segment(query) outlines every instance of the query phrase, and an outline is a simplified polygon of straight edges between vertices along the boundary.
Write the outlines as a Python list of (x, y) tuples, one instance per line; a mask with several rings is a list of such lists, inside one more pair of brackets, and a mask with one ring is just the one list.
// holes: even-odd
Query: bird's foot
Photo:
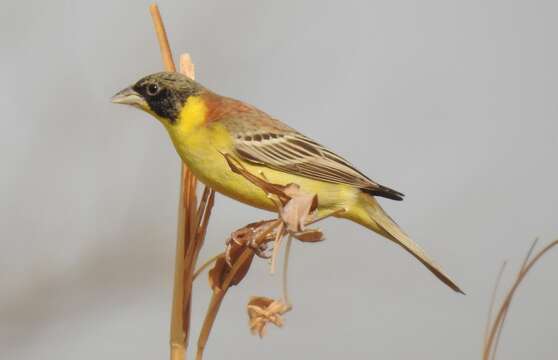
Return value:
[(266, 242), (259, 244), (256, 242), (257, 236), (257, 231), (253, 228), (249, 227), (245, 227), (232, 233), (230, 237), (226, 242), (226, 249), (225, 251), (227, 263), (230, 265), (230, 255), (231, 249), (235, 246), (247, 247), (253, 250), (256, 256), (265, 259), (269, 259), (272, 255), (267, 253), (268, 247)]

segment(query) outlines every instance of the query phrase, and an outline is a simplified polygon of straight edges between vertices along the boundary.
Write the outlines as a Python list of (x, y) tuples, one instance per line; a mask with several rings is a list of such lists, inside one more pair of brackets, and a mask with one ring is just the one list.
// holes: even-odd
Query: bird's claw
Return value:
[(254, 251), (254, 254), (259, 257), (265, 259), (269, 259), (272, 255), (267, 253), (268, 247), (265, 242), (261, 244), (257, 244), (256, 240), (257, 236), (256, 237), (257, 233), (254, 228), (246, 227), (232, 233), (226, 243), (225, 258), (228, 265), (232, 266), (230, 253), (234, 246), (247, 247)]

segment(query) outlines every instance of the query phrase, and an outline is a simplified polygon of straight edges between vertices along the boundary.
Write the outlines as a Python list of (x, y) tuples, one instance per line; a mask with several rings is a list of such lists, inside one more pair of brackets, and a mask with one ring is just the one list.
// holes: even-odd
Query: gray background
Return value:
[[(551, 1), (248, 1), (184, 0), (160, 2), (173, 49), (192, 52), (200, 81), (217, 92), (249, 101), (344, 155), (373, 178), (408, 194), (404, 203), (381, 201), (394, 217), (464, 288), (468, 296), (453, 294), (401, 249), (351, 223), (332, 220), (322, 224), (329, 240), (315, 245), (295, 243), (291, 266), (291, 290), (294, 307), (283, 330), (272, 329), (264, 341), (249, 335), (245, 306), (250, 295), (279, 296), (279, 276), (269, 276), (265, 262), (257, 262), (244, 283), (230, 293), (220, 313), (207, 350), (207, 359), (233, 358), (468, 359), (479, 358), (488, 302), (498, 269), (504, 258), (512, 261), (505, 280), (506, 286), (535, 236), (546, 242), (558, 237), (558, 173), (556, 169), (558, 64), (556, 3)], [(163, 128), (155, 120), (133, 109), (109, 104), (110, 95), (143, 75), (162, 69), (146, 1), (4, 1), (0, 17), (2, 95), (0, 205), (0, 351), (3, 359), (99, 359), (103, 358), (166, 359), (174, 252), (179, 160)], [(499, 359), (555, 359), (558, 324), (556, 312), (558, 253), (545, 258), (518, 293), (502, 337)], [(219, 196), (202, 259), (220, 251), (229, 231), (268, 215)], [(205, 278), (195, 287), (194, 329), (199, 328), (209, 295)]]

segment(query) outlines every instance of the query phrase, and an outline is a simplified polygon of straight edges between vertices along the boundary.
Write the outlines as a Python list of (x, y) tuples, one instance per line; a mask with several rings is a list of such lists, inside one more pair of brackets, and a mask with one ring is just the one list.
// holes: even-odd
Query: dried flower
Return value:
[(252, 334), (258, 334), (262, 338), (265, 334), (265, 328), (268, 323), (271, 323), (282, 328), (283, 322), (281, 315), (291, 310), (291, 306), (283, 303), (280, 301), (265, 297), (252, 297), (247, 305), (247, 310), (249, 318), (249, 323)]
[(302, 192), (297, 184), (289, 184), (284, 189), (284, 194), (290, 198), (283, 207), (279, 211), (281, 218), (285, 224), (287, 232), (294, 233), (303, 231), (305, 225), (311, 218), (313, 216), (318, 204), (318, 199), (316, 194), (309, 194)]

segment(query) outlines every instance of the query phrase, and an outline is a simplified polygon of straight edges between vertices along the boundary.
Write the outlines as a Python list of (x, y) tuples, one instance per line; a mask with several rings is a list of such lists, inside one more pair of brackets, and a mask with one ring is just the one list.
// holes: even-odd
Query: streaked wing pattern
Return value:
[(348, 184), (359, 188), (371, 194), (398, 200), (402, 200), (403, 194), (374, 182), (356, 169), (344, 159), (303, 135), (296, 132), (269, 132), (265, 133), (237, 134), (236, 139), (236, 150), (239, 156), (245, 160), (297, 175), (328, 182)]

